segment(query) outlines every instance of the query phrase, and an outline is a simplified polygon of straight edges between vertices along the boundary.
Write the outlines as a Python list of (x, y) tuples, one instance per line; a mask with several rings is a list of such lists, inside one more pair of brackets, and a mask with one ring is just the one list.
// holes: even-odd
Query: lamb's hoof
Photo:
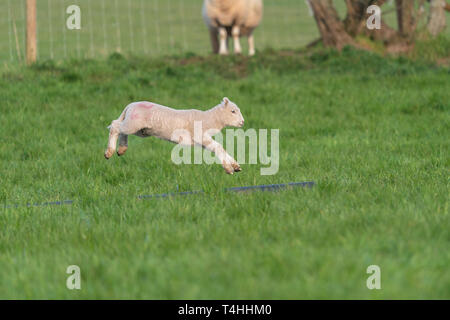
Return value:
[(232, 174), (230, 175), (234, 174), (234, 169), (232, 165), (228, 163), (224, 162), (223, 163), (222, 165), (224, 169), (227, 174)]
[(219, 52), (219, 55), (225, 56), (228, 55), (228, 51), (221, 51), (223, 52)]
[(124, 155), (127, 150), (127, 147), (120, 147), (119, 145), (119, 148), (117, 152), (117, 155), (120, 156)]
[(232, 163), (232, 165), (234, 172), (238, 172), (242, 170), (239, 164), (237, 163)]
[(114, 152), (115, 151), (106, 150), (104, 154), (105, 159), (107, 159), (107, 160), (112, 157), (112, 156)]

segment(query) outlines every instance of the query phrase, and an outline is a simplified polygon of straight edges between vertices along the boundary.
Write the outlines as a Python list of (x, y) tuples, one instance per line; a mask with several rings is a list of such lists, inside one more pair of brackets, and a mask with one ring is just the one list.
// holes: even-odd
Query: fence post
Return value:
[(27, 0), (26, 3), (27, 22), (26, 35), (26, 61), (28, 65), (33, 64), (36, 60), (37, 49), (36, 34), (36, 0)]

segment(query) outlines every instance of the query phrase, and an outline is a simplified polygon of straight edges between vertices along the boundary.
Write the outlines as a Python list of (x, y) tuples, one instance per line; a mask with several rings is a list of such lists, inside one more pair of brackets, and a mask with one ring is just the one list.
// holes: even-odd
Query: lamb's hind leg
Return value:
[(120, 125), (121, 121), (117, 120), (113, 120), (110, 126), (110, 131), (109, 135), (108, 146), (104, 154), (105, 158), (108, 159), (113, 155), (116, 149), (116, 145), (117, 141), (120, 131)]
[(128, 135), (121, 133), (119, 135), (119, 147), (117, 152), (118, 156), (121, 156), (127, 151), (128, 147)]

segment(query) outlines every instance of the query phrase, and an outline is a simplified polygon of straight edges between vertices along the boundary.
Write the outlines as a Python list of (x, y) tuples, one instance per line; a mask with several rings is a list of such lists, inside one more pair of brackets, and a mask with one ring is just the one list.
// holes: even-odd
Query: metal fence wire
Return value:
[[(208, 32), (203, 20), (201, 12), (203, 0), (37, 0), (37, 60), (76, 58), (96, 58), (116, 52), (127, 54), (156, 56), (188, 53), (205, 54), (211, 52)], [(314, 21), (306, 1), (298, 0), (264, 0), (264, 19), (255, 32), (256, 49), (273, 48), (297, 48), (307, 44), (318, 36)], [(25, 58), (26, 18), (26, 0), (0, 0), (0, 62), (22, 62)], [(67, 13), (67, 8), (72, 5), (80, 6), (81, 29), (69, 29), (66, 24), (71, 14)], [(246, 49), (246, 41), (242, 41), (244, 53)]]

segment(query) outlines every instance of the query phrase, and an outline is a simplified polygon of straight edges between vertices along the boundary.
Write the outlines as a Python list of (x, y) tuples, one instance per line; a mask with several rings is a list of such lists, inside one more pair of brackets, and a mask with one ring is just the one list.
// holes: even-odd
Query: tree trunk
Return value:
[(370, 30), (366, 28), (364, 28), (362, 33), (367, 36), (371, 39), (376, 41), (380, 41), (384, 43), (385, 45), (389, 45), (391, 43), (398, 41), (399, 36), (396, 30), (387, 25), (382, 19), (381, 22), (381, 27), (380, 29), (376, 29)]
[(361, 0), (357, 1), (351, 0), (346, 0), (347, 11), (347, 15), (344, 21), (345, 28), (348, 33), (353, 37), (362, 34), (372, 39), (372, 40), (381, 41), (386, 44), (393, 41), (397, 36), (397, 31), (390, 27), (381, 19), (381, 29), (376, 29), (370, 30), (366, 27), (366, 23), (368, 16), (367, 12), (367, 8), (372, 5), (376, 5), (380, 7), (387, 1), (385, 0)]
[(413, 14), (414, 12), (414, 0), (396, 0), (397, 11), (398, 27), (400, 35), (406, 38), (411, 39), (412, 35), (415, 30), (415, 19)]
[(432, 36), (436, 36), (444, 30), (446, 26), (446, 22), (445, 9), (446, 5), (447, 5), (445, 0), (431, 0), (430, 7), (430, 13), (427, 27), (429, 32)]
[(335, 47), (340, 50), (346, 45), (352, 45), (360, 48), (365, 45), (358, 43), (355, 39), (358, 35), (363, 35), (375, 41), (381, 41), (384, 45), (387, 52), (396, 53), (406, 52), (412, 49), (414, 45), (415, 34), (418, 23), (422, 15), (422, 10), (416, 11), (415, 4), (417, 3), (422, 7), (424, 0), (395, 0), (398, 23), (398, 31), (390, 27), (381, 19), (380, 24), (381, 28), (371, 30), (366, 27), (369, 16), (367, 12), (368, 7), (372, 5), (376, 5), (380, 7), (388, 1), (386, 0), (345, 0), (347, 11), (347, 17), (342, 21), (339, 18), (331, 0), (307, 0), (312, 10), (320, 32), (322, 41), (325, 46)]
[(347, 15), (344, 21), (345, 28), (348, 33), (353, 37), (360, 33), (361, 28), (364, 27), (364, 23), (363, 18), (366, 14), (366, 9), (370, 4), (371, 0), (354, 1), (350, 0), (345, 0), (347, 9)]
[(347, 45), (355, 45), (355, 44), (352, 38), (346, 31), (343, 23), (339, 18), (337, 13), (332, 3), (332, 0), (313, 0), (309, 2), (314, 13), (314, 17), (318, 26), (322, 39), (323, 44), (328, 47), (334, 47), (340, 50)]

